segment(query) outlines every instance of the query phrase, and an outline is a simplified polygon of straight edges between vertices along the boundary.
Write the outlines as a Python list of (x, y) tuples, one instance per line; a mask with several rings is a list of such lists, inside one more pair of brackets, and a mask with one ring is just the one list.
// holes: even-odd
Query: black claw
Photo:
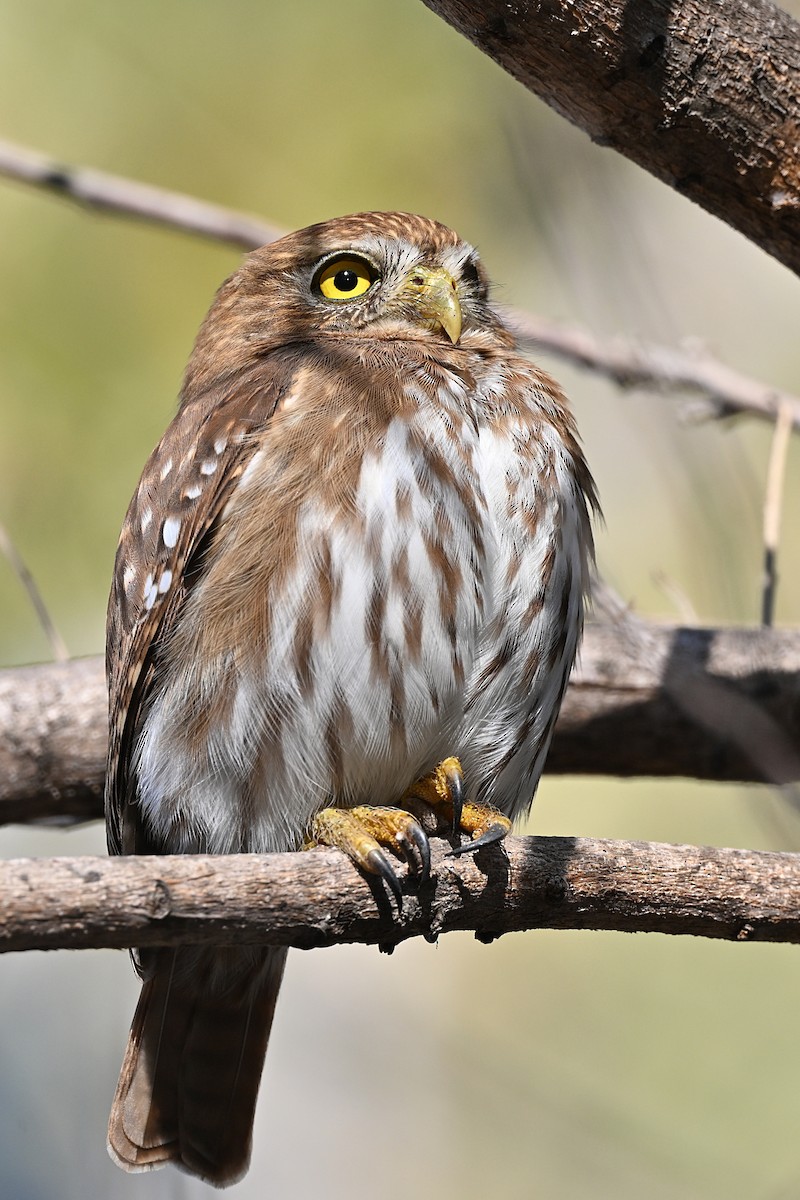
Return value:
[(499, 823), (492, 824), (479, 838), (464, 843), (447, 852), (446, 857), (455, 857), (470, 853), (487, 846), (492, 845), (503, 840), (508, 832), (507, 826)]
[(448, 781), (450, 792), (450, 796), (453, 808), (453, 824), (452, 829), (453, 837), (457, 836), (459, 832), (464, 802), (463, 778), (460, 772), (456, 771), (451, 771), (448, 775)]
[(368, 859), (372, 873), (380, 875), (395, 898), (399, 912), (403, 912), (403, 895), (398, 877), (391, 864), (381, 850), (374, 849), (369, 852)]
[[(425, 882), (430, 877), (430, 847), (427, 835), (420, 825), (415, 822), (399, 835), (399, 840), (410, 868), (418, 875), (421, 882)], [(415, 849), (419, 859), (418, 863), (412, 849)]]

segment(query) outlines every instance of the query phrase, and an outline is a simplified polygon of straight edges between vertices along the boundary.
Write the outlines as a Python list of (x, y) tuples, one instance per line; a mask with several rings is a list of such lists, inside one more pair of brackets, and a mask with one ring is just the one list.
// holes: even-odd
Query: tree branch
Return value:
[[(557, 323), (514, 308), (508, 314), (523, 343), (534, 349), (549, 352), (568, 362), (603, 375), (623, 387), (647, 388), (665, 392), (693, 391), (705, 399), (692, 407), (699, 418), (720, 418), (739, 413), (773, 421), (782, 405), (791, 412), (794, 428), (800, 428), (800, 398), (744, 376), (707, 355), (700, 356), (667, 346), (641, 345), (622, 339), (600, 340), (580, 328)], [(0, 175), (42, 189), (92, 209), (160, 224), (172, 229), (209, 238), (251, 250), (282, 235), (284, 231), (274, 225), (224, 207), (208, 204), (192, 197), (90, 169), (63, 165), (31, 149), (0, 140)]]
[(0, 175), (47, 190), (87, 208), (135, 218), (232, 244), (250, 250), (279, 238), (285, 232), (257, 218), (199, 200), (193, 197), (144, 184), (125, 178), (86, 168), (67, 166), (36, 151), (0, 139)]
[(800, 270), (800, 27), (786, 12), (765, 0), (684, 0), (680, 5), (663, 0), (556, 0), (511, 4), (501, 0), (423, 0), (426, 4), (561, 114), (586, 131), (595, 142), (612, 147), (735, 228), (796, 272)]
[(506, 313), (522, 345), (530, 351), (544, 350), (573, 365), (604, 376), (623, 389), (642, 388), (664, 392), (694, 392), (697, 399), (683, 404), (686, 415), (696, 421), (722, 419), (744, 414), (774, 423), (782, 412), (789, 416), (793, 429), (800, 429), (800, 398), (735, 371), (705, 352), (694, 352), (617, 337), (601, 340), (590, 332), (516, 309), (509, 309)]
[(96, 819), (101, 816), (108, 728), (107, 697), (102, 661), (99, 657), (0, 671), (0, 823), (46, 821), (68, 823)]
[[(548, 772), (624, 776), (679, 776), (732, 781), (793, 782), (800, 778), (800, 631), (743, 629), (710, 630), (651, 625), (629, 616), (588, 625), (579, 665), (568, 689), (548, 761)], [(101, 816), (106, 738), (106, 695), (100, 658), (0, 671), (0, 823), (49, 820), (74, 821)]]
[(502, 846), (456, 859), (446, 857), (447, 843), (433, 841), (433, 876), (424, 886), (407, 883), (403, 913), (397, 914), (379, 883), (365, 880), (338, 851), (315, 851), (307, 854), (101, 858), (16, 859), (0, 864), (0, 950), (119, 947), (190, 944), (279, 944), (307, 949), (342, 943), (376, 943), (387, 949), (417, 934), (432, 940), (451, 930), (471, 930), (484, 942), (507, 932), (537, 928), (590, 929), (688, 934), (741, 941), (800, 942), (800, 854), (587, 839), (511, 837)]

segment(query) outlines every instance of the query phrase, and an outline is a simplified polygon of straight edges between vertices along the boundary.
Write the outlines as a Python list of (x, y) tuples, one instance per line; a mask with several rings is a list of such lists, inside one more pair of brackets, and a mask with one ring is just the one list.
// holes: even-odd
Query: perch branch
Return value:
[(526, 837), (508, 839), (503, 846), (458, 859), (446, 858), (447, 843), (433, 841), (433, 875), (422, 887), (407, 883), (403, 911), (398, 914), (379, 884), (365, 880), (339, 851), (263, 856), (16, 859), (0, 864), (0, 950), (119, 947), (188, 944), (281, 944), (305, 949), (349, 942), (376, 943), (386, 948), (417, 934), (433, 940), (446, 931), (472, 930), (480, 940), (532, 928), (598, 929), (696, 935), (742, 941), (800, 942), (800, 854), (587, 839)]
[[(762, 781), (787, 784), (800, 778), (800, 631), (753, 629), (708, 629), (655, 626), (618, 612), (613, 619), (589, 624), (579, 664), (567, 692), (548, 761), (548, 773), (626, 776), (683, 776), (731, 781)], [(106, 696), (100, 659), (0, 670), (0, 823), (51, 820), (86, 820), (101, 816), (106, 736)]]
[(594, 141), (618, 151), (735, 228), (793, 270), (800, 271), (800, 26), (784, 11), (767, 0), (684, 0), (678, 5), (659, 0), (551, 0), (547, 3), (508, 3), (504, 0), (424, 0), (425, 4), (561, 114), (586, 131)]
[[(800, 398), (738, 373), (708, 356), (655, 345), (640, 345), (620, 338), (603, 342), (578, 327), (559, 324), (520, 310), (508, 311), (523, 343), (538, 350), (549, 352), (570, 363), (603, 375), (625, 388), (639, 387), (665, 392), (693, 391), (703, 397), (694, 410), (702, 418), (719, 418), (739, 413), (773, 421), (782, 405), (791, 410), (794, 428), (800, 428)], [(208, 204), (187, 195), (141, 184), (126, 178), (79, 167), (65, 166), (31, 149), (0, 140), (0, 174), (74, 201), (86, 207), (153, 222), (180, 231), (200, 235), (250, 250), (281, 236), (284, 231), (271, 224), (224, 207)]]

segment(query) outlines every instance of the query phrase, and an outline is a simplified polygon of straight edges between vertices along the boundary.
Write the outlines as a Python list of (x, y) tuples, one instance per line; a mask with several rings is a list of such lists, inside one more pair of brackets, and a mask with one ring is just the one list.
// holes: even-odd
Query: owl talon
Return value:
[(409, 872), (423, 881), (430, 875), (430, 850), (427, 835), (412, 815), (401, 809), (384, 806), (358, 806), (351, 809), (324, 808), (314, 819), (311, 828), (312, 844), (321, 844), (336, 847), (348, 856), (360, 870), (368, 874), (381, 877), (397, 902), (399, 912), (403, 907), (401, 884), (394, 867), (382, 848), (387, 847), (403, 857)]
[(407, 793), (408, 801), (420, 801), (441, 815), (444, 821), (452, 825), (454, 839), (461, 833), (471, 834), (473, 839), (452, 849), (447, 856), (459, 856), (501, 841), (511, 829), (511, 821), (493, 806), (485, 803), (475, 803), (465, 800), (462, 768), (457, 757), (451, 757), (440, 762), (434, 771), (417, 781)]
[(393, 867), (381, 849), (376, 848), (369, 851), (367, 855), (366, 870), (370, 873), (381, 877), (395, 898), (399, 912), (403, 912), (403, 896), (399, 879)]
[(463, 773), (460, 762), (457, 757), (449, 757), (438, 764), (434, 771), (420, 779), (409, 789), (407, 795), (410, 800), (420, 801), (441, 814), (451, 824), (454, 837), (458, 834), (461, 824), (464, 801)]
[[(427, 835), (420, 825), (413, 818), (407, 828), (397, 834), (397, 840), (402, 849), (410, 871), (419, 876), (420, 882), (425, 882), (430, 876), (430, 847)], [(417, 863), (414, 850), (419, 860)]]
[(457, 769), (452, 768), (448, 771), (447, 780), (449, 787), (450, 802), (453, 810), (452, 823), (452, 831), (453, 837), (457, 837), (461, 824), (464, 802), (463, 774), (459, 763)]
[(447, 852), (446, 857), (455, 857), (474, 852), (484, 847), (498, 843), (506, 838), (511, 824), (504, 819), (503, 821), (494, 821), (483, 833), (469, 841), (453, 848)]

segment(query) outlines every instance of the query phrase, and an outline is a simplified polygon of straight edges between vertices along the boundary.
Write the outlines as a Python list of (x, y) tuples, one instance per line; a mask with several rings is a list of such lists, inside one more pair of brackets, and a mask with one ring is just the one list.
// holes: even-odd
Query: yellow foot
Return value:
[(408, 792), (406, 798), (410, 801), (420, 801), (432, 808), (451, 825), (454, 837), (463, 832), (470, 834), (473, 839), (449, 851), (451, 857), (471, 852), (504, 839), (511, 829), (512, 821), (491, 805), (474, 803), (464, 800), (463, 771), (457, 757), (449, 757), (438, 764), (434, 771), (416, 782)]
[(381, 847), (388, 847), (405, 859), (409, 870), (423, 881), (428, 878), (430, 871), (430, 850), (427, 835), (415, 818), (409, 813), (397, 808), (381, 806), (358, 806), (351, 809), (326, 808), (317, 814), (311, 825), (312, 844), (328, 845), (340, 849), (364, 872), (382, 877), (397, 901), (398, 909), (402, 911), (402, 891), (395, 869)]

